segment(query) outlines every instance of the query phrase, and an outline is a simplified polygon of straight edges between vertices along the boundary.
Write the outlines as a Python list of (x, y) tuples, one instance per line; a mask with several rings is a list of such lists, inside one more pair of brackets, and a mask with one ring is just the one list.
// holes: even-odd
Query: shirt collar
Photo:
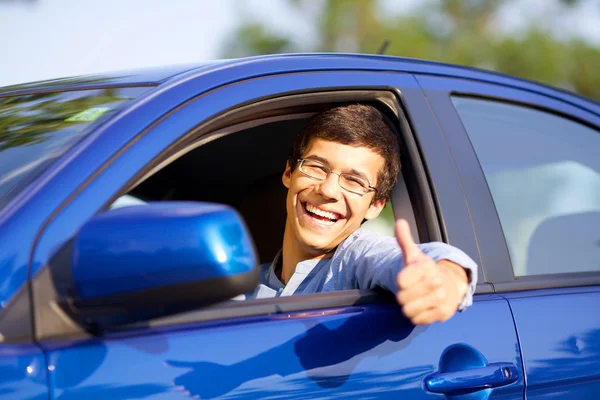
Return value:
[(277, 289), (281, 289), (285, 287), (285, 285), (278, 278), (275, 272), (275, 270), (278, 264), (281, 263), (282, 250), (280, 249), (274, 258), (269, 267), (266, 273), (265, 279), (270, 287)]
[[(282, 288), (286, 286), (276, 277), (275, 270), (282, 262), (282, 249), (280, 249), (271, 263), (266, 276), (268, 282), (276, 285), (272, 287)], [(357, 239), (362, 234), (364, 230), (363, 228), (358, 228), (347, 238), (343, 242), (339, 244), (331, 258), (332, 261)], [(301, 272), (308, 272), (322, 259), (310, 260), (304, 260), (297, 264), (296, 271)]]

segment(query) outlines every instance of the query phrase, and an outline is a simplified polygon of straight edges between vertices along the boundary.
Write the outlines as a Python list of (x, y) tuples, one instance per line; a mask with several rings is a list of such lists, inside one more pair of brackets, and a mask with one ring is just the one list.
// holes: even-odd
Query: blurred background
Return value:
[(188, 0), (0, 0), (0, 86), (45, 79), (161, 65), (198, 63), (204, 60), (264, 54), (314, 51), (376, 53), (389, 41), (384, 54), (437, 60), (494, 70), (550, 84), (600, 100), (600, 0)]

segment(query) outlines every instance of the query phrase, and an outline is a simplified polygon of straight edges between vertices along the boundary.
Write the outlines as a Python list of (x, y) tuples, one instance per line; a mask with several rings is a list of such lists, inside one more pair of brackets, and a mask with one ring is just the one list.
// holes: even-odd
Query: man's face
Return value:
[[(319, 256), (331, 251), (359, 227), (363, 220), (377, 217), (385, 204), (385, 200), (372, 202), (376, 192), (372, 191), (362, 195), (353, 193), (341, 188), (338, 183), (338, 175), (331, 173), (324, 182), (313, 179), (300, 172), (297, 167), (292, 172), (289, 161), (282, 178), (284, 184), (288, 189), (286, 204), (287, 215), (286, 224), (286, 235), (291, 235), (290, 239), (297, 244), (299, 250), (309, 256)], [(302, 159), (315, 159), (324, 163), (337, 173), (349, 173), (366, 178), (375, 188), (378, 183), (377, 178), (378, 172), (385, 166), (383, 157), (365, 147), (355, 147), (321, 139), (312, 139)]]

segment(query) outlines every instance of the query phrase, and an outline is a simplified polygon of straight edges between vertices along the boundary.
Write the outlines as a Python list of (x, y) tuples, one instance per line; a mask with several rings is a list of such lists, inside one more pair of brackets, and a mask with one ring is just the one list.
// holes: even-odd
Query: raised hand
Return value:
[(396, 278), (400, 290), (397, 294), (397, 299), (402, 308), (404, 314), (415, 324), (428, 324), (447, 320), (455, 313), (468, 288), (468, 279), (464, 268), (447, 260), (435, 261), (423, 253), (414, 241), (407, 220), (399, 219), (396, 224), (396, 238), (404, 256), (405, 266)]

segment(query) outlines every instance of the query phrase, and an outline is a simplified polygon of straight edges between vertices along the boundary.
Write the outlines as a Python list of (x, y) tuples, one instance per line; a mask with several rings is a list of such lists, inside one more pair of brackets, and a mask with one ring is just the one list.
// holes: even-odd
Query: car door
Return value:
[(526, 375), (526, 395), (528, 399), (566, 398), (591, 399), (600, 397), (600, 228), (600, 128), (599, 107), (591, 102), (584, 109), (563, 93), (550, 91), (551, 97), (533, 91), (462, 80), (418, 77), (442, 125), (461, 175), (481, 250), (487, 281), (493, 283), (497, 293), (508, 299), (515, 319)]
[[(0, 94), (0, 124), (2, 132), (0, 151), (1, 155), (0, 190), (0, 398), (29, 399), (48, 399), (47, 369), (44, 353), (36, 344), (32, 335), (30, 299), (30, 293), (27, 278), (27, 263), (31, 248), (31, 240), (43, 222), (43, 214), (57, 197), (45, 196), (42, 205), (24, 201), (33, 191), (30, 187), (64, 152), (88, 134), (95, 121), (100, 123), (129, 102), (148, 90), (148, 88), (100, 88), (56, 91), (31, 87), (26, 90)], [(14, 211), (21, 206), (26, 209), (20, 222)]]
[[(34, 280), (37, 338), (45, 352), (52, 398), (123, 398), (396, 398), (401, 397), (466, 399), (495, 397), (523, 399), (524, 382), (520, 352), (512, 316), (506, 300), (491, 293), (489, 285), (480, 285), (471, 308), (442, 324), (414, 327), (402, 314), (392, 296), (356, 290), (242, 302), (238, 305), (198, 310), (94, 335), (89, 332), (63, 335), (57, 330), (45, 335), (41, 310), (45, 282)], [(422, 198), (425, 221), (432, 236), (461, 247), (479, 262), (475, 238), (457, 174), (433, 115), (414, 77), (407, 74), (384, 72), (333, 72), (329, 71), (261, 77), (228, 85), (198, 97), (172, 111), (120, 152), (61, 208), (41, 233), (32, 257), (42, 276), (54, 250), (63, 245), (87, 220), (104, 207), (145, 167), (190, 130), (230, 110), (265, 98), (329, 90), (386, 90), (394, 92), (410, 121), (405, 120), (412, 146), (414, 172), (407, 172), (423, 193), (437, 193)]]

